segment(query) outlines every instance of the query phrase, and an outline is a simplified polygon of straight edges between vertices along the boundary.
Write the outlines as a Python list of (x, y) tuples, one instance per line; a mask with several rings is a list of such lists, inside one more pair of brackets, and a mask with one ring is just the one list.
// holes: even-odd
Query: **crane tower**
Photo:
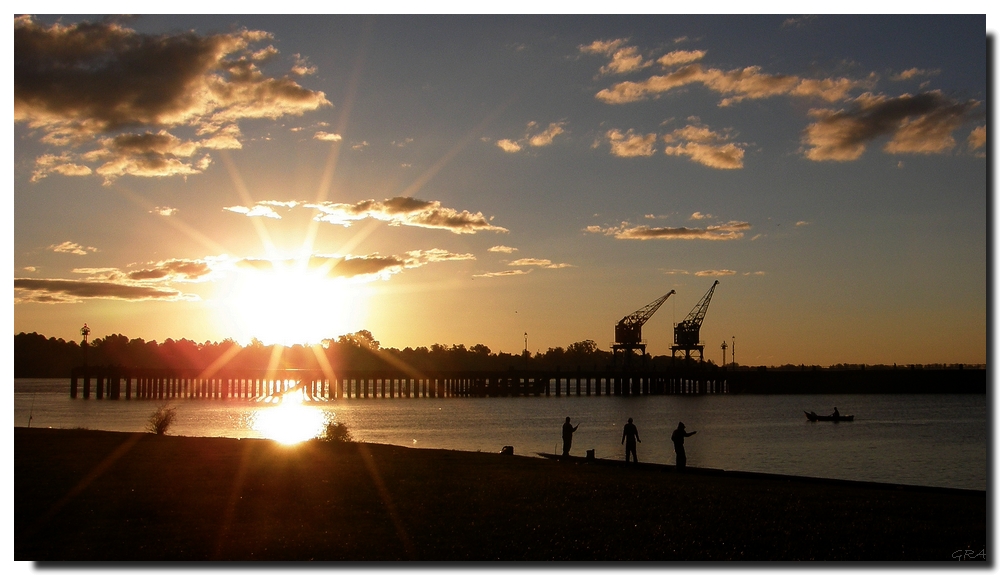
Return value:
[(676, 293), (672, 290), (663, 296), (621, 319), (615, 326), (615, 341), (612, 345), (614, 356), (617, 364), (618, 351), (622, 351), (624, 356), (623, 365), (629, 365), (633, 350), (639, 350), (644, 358), (646, 346), (641, 337), (641, 328), (664, 302), (671, 295)]
[(700, 343), (700, 329), (715, 289), (719, 283), (717, 279), (708, 291), (682, 322), (676, 324), (674, 331), (674, 344), (671, 348), (672, 352), (672, 357), (676, 357), (678, 351), (683, 351), (685, 359), (690, 360), (692, 350), (697, 352), (699, 361), (703, 360), (704, 345)]

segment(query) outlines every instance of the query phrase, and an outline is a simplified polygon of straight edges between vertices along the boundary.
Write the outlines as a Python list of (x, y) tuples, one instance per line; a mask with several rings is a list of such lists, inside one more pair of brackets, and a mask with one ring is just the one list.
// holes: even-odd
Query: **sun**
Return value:
[(329, 278), (326, 270), (310, 268), (306, 263), (292, 262), (277, 262), (267, 269), (237, 268), (227, 291), (220, 299), (229, 326), (239, 334), (238, 339), (247, 342), (255, 338), (268, 345), (318, 344), (324, 339), (361, 329), (366, 318), (368, 290), (364, 284), (340, 278)]

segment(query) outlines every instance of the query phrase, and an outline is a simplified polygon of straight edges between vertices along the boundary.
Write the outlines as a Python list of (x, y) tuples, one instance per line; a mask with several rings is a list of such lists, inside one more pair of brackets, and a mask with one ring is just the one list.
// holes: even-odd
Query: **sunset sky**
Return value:
[(739, 364), (984, 363), (987, 357), (987, 52), (985, 16), (309, 16), (14, 17), (13, 330), (76, 340), (85, 321), (96, 338), (119, 332), (130, 337), (303, 344), (367, 328), (386, 348), (482, 343), (499, 352), (540, 351), (589, 339), (608, 350), (617, 320), (676, 289), (642, 330), (650, 353), (669, 355), (674, 329), (717, 279), (719, 283), (701, 331), (707, 358), (722, 361), (721, 342), (734, 342)]

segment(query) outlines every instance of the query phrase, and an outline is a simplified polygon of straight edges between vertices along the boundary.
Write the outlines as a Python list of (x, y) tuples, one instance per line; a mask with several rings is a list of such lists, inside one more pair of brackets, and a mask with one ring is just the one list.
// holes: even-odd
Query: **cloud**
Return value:
[(657, 139), (657, 134), (653, 133), (644, 135), (635, 133), (630, 129), (625, 134), (616, 129), (607, 131), (606, 136), (610, 142), (612, 155), (620, 157), (646, 157), (651, 156), (655, 153), (653, 147)]
[(554, 264), (550, 259), (530, 258), (523, 258), (508, 263), (508, 266), (516, 267), (519, 266), (535, 266), (550, 269), (561, 269), (571, 267), (575, 267), (570, 264), (562, 263)]
[[(33, 179), (37, 180), (50, 174), (87, 175), (85, 168), (104, 177), (106, 182), (123, 175), (150, 177), (198, 174), (212, 163), (200, 150), (240, 148), (238, 121), (296, 115), (330, 105), (323, 92), (307, 90), (290, 77), (268, 77), (257, 66), (278, 54), (274, 46), (258, 46), (273, 39), (269, 33), (244, 29), (222, 34), (200, 35), (191, 31), (157, 35), (140, 33), (112, 20), (44, 25), (27, 16), (14, 17), (14, 120), (42, 133), (41, 142), (56, 147), (71, 147), (73, 151), (59, 156), (40, 156)], [(291, 75), (300, 76), (308, 70), (299, 56)], [(195, 138), (181, 139), (172, 130), (191, 130)], [(97, 146), (78, 152), (81, 146)]]
[(131, 281), (183, 281), (187, 282), (202, 281), (208, 278), (213, 270), (211, 266), (207, 261), (199, 260), (172, 259), (151, 264), (142, 269), (125, 272), (125, 276)]
[(813, 109), (809, 114), (817, 120), (806, 128), (803, 141), (806, 146), (805, 157), (815, 161), (849, 161), (858, 159), (864, 152), (868, 143), (878, 137), (889, 136), (891, 140), (882, 148), (890, 154), (909, 153), (931, 154), (945, 152), (957, 145), (951, 133), (964, 123), (974, 118), (973, 112), (980, 104), (975, 101), (960, 102), (947, 98), (939, 90), (915, 95), (905, 95), (893, 98), (865, 94), (855, 100), (851, 110)]
[[(528, 140), (529, 144), (534, 147), (541, 147), (551, 145), (555, 137), (565, 132), (564, 128), (565, 122), (554, 122), (549, 124), (547, 128), (541, 132), (530, 136)], [(528, 127), (534, 127), (536, 123), (532, 122)]]
[(598, 233), (619, 239), (642, 240), (651, 240), (655, 239), (668, 240), (680, 239), (685, 240), (736, 240), (743, 237), (745, 231), (751, 228), (750, 223), (738, 221), (731, 221), (724, 224), (712, 225), (705, 228), (669, 227), (630, 226), (627, 222), (623, 222), (620, 226), (604, 228), (597, 226), (588, 226), (585, 231), (592, 233)]
[(281, 216), (269, 206), (261, 203), (259, 203), (251, 207), (237, 206), (224, 207), (223, 210), (242, 214), (248, 217), (265, 217), (275, 219), (281, 219)]
[(520, 269), (515, 270), (507, 270), (496, 272), (491, 272), (480, 274), (473, 275), (474, 278), (506, 277), (511, 276), (525, 275), (534, 271), (530, 269), (526, 270)]
[(793, 226), (800, 227), (811, 225), (811, 222), (807, 221), (797, 221)]
[(37, 270), (38, 269), (34, 266), (24, 266), (26, 267), (22, 268), (24, 271), (31, 272), (36, 272)]
[(806, 23), (816, 18), (816, 15), (807, 15), (796, 18), (788, 18), (784, 20), (781, 26), (783, 28), (799, 28), (803, 27)]
[(439, 201), (427, 201), (409, 197), (395, 197), (384, 201), (366, 200), (353, 204), (326, 202), (318, 204), (310, 203), (303, 206), (318, 209), (322, 213), (316, 216), (316, 220), (349, 227), (353, 222), (370, 218), (385, 221), (394, 226), (403, 225), (417, 227), (448, 230), (458, 234), (472, 234), (482, 231), (507, 232), (507, 229), (493, 225), (481, 212), (473, 213), (442, 207)]
[(940, 75), (941, 70), (939, 69), (928, 70), (915, 68), (911, 68), (909, 69), (894, 75), (890, 76), (890, 80), (895, 81), (905, 81), (917, 77)]
[(110, 299), (132, 301), (150, 300), (173, 301), (196, 299), (195, 296), (186, 295), (174, 290), (154, 287), (99, 281), (51, 279), (14, 278), (15, 295), (14, 303), (73, 303), (86, 299)]
[(691, 220), (712, 219), (714, 216), (710, 214), (703, 214), (700, 212), (694, 212), (690, 217)]
[(497, 146), (506, 152), (511, 153), (516, 153), (522, 150), (522, 146), (516, 142), (512, 140), (506, 139), (502, 139), (497, 142)]
[(323, 141), (334, 142), (342, 140), (342, 136), (338, 134), (334, 133), (330, 133), (323, 131), (319, 131), (314, 134), (313, 138), (317, 140)]
[(517, 250), (517, 248), (501, 245), (496, 245), (498, 246), (493, 246), (487, 249), (489, 252), (500, 253), (508, 253), (506, 254), (512, 253)]
[(691, 51), (680, 50), (671, 52), (657, 59), (657, 63), (665, 67), (669, 67), (693, 62), (703, 59), (707, 52), (703, 50)]
[(581, 52), (586, 54), (609, 55), (624, 45), (627, 41), (627, 39), (616, 39), (614, 40), (597, 40), (586, 46), (581, 45), (578, 48)]
[[(475, 260), (475, 255), (454, 253), (435, 248), (436, 249), (409, 251), (402, 255), (383, 256), (376, 253), (362, 256), (340, 255), (311, 255), (306, 263), (309, 269), (331, 278), (352, 278), (367, 281), (378, 279), (386, 279), (406, 269), (418, 268), (431, 263), (448, 261)], [(237, 266), (266, 271), (291, 268), (301, 265), (299, 261), (292, 259), (265, 259), (245, 258), (236, 262)]]
[(176, 208), (164, 206), (158, 206), (148, 212), (154, 214), (156, 214), (167, 217), (175, 215), (178, 213), (178, 209)]
[(745, 276), (761, 276), (766, 275), (766, 272), (762, 271), (757, 271), (753, 272), (746, 272), (742, 274)]
[(727, 71), (703, 67), (699, 64), (691, 64), (664, 75), (655, 75), (638, 82), (629, 81), (616, 84), (597, 93), (596, 98), (608, 104), (623, 104), (644, 100), (690, 84), (700, 84), (720, 94), (727, 96), (720, 101), (720, 106), (728, 106), (746, 99), (759, 99), (783, 95), (789, 95), (820, 98), (832, 102), (844, 99), (851, 89), (871, 86), (873, 77), (862, 80), (853, 80), (845, 78), (805, 79), (791, 75), (774, 75), (762, 73), (758, 65)]
[(497, 146), (506, 152), (511, 153), (516, 153), (521, 151), (527, 147), (541, 147), (548, 146), (552, 144), (556, 136), (565, 133), (565, 127), (566, 122), (563, 121), (550, 123), (544, 130), (540, 130), (538, 122), (532, 121), (527, 124), (524, 136), (517, 140), (507, 139), (502, 139), (497, 141)]
[(299, 54), (294, 54), (293, 57), (295, 62), (290, 72), (297, 76), (303, 76), (315, 74), (318, 70), (316, 67), (310, 64), (307, 57), (304, 57)]
[(715, 277), (735, 275), (737, 272), (733, 270), (702, 270), (694, 273), (695, 276), (700, 277)]
[(72, 241), (66, 241), (57, 245), (56, 244), (50, 245), (47, 249), (57, 253), (67, 253), (77, 255), (87, 255), (88, 253), (97, 252), (97, 248), (93, 247), (85, 247)]
[(968, 145), (970, 150), (976, 150), (985, 146), (987, 139), (987, 130), (986, 126), (978, 126), (972, 130), (968, 138)]
[(729, 139), (728, 135), (714, 132), (703, 126), (689, 125), (664, 136), (664, 141), (668, 143), (678, 143), (672, 146), (668, 145), (664, 150), (667, 155), (689, 157), (691, 160), (706, 166), (718, 169), (742, 169), (744, 152), (743, 148), (732, 142), (722, 143)]

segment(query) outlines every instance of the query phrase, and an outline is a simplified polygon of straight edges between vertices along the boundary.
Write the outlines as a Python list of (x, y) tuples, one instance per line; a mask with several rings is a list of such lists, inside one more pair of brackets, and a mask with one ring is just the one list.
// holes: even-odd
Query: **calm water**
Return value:
[[(739, 396), (569, 397), (409, 399), (369, 399), (332, 401), (321, 404), (297, 404), (293, 397), (278, 405), (262, 402), (206, 400), (180, 400), (172, 403), (178, 416), (168, 432), (173, 435), (284, 438), (289, 432), (300, 439), (316, 435), (326, 416), (346, 423), (356, 440), (414, 447), (497, 452), (505, 445), (514, 445), (516, 455), (557, 452), (561, 447), (561, 426), (566, 416), (581, 425), (573, 440), (573, 454), (580, 455), (593, 448), (598, 458), (622, 458), (621, 430), (628, 417), (633, 417), (642, 441), (638, 446), (639, 461), (673, 464), (674, 457), (669, 435), (679, 421), (698, 434), (686, 439), (688, 465), (723, 469), (983, 490), (987, 489), (990, 440), (988, 400), (986, 395), (743, 395)], [(69, 399), (69, 380), (19, 379), (14, 382), (14, 425), (35, 427), (82, 428), (121, 431), (144, 431), (149, 417), (159, 404), (154, 401)], [(851, 423), (808, 423), (802, 410), (830, 413), (836, 404), (841, 413), (857, 416)]]

